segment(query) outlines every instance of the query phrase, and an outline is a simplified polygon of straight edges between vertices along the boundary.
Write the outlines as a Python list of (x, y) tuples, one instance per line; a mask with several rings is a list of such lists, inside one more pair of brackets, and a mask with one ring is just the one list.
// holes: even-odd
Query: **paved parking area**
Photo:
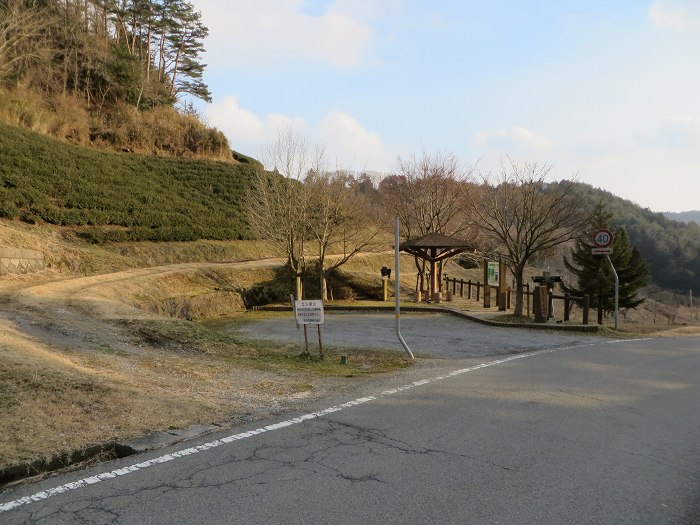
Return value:
[[(532, 350), (570, 346), (601, 340), (600, 336), (578, 333), (525, 329), (493, 327), (439, 313), (409, 313), (401, 315), (401, 334), (414, 353), (437, 357), (458, 358), (509, 354)], [(322, 333), (324, 346), (344, 348), (375, 348), (403, 350), (395, 334), (395, 318), (393, 313), (326, 313)], [(276, 341), (303, 341), (303, 336), (291, 317), (262, 320), (245, 326), (238, 332), (246, 337)], [(308, 326), (309, 344), (317, 345), (317, 331), (315, 326)]]

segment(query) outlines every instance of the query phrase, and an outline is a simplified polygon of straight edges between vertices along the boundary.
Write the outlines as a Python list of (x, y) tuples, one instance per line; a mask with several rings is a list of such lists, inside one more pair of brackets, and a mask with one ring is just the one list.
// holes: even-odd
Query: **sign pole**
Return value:
[(618, 329), (619, 307), (619, 278), (617, 273), (614, 267), (609, 254), (605, 255), (614, 275), (615, 281), (615, 302), (614, 323), (614, 327), (617, 332)]
[(301, 329), (299, 321), (297, 317), (296, 307), (296, 303), (295, 299), (294, 294), (290, 294), (290, 299), (293, 309), (296, 324), (299, 343), (301, 352), (304, 352), (304, 347), (301, 338)]
[(614, 323), (614, 327), (616, 331), (618, 330), (619, 310), (619, 277), (610, 258), (610, 254), (612, 251), (612, 245), (614, 241), (614, 235), (611, 229), (605, 228), (601, 228), (593, 233), (593, 241), (594, 247), (591, 253), (596, 254), (605, 255), (614, 275), (615, 283), (615, 300)]
[(324, 323), (323, 300), (301, 300), (294, 303), (294, 312), (297, 325), (303, 325), (304, 340), (305, 346), (304, 352), (309, 354), (308, 333), (307, 325), (312, 324), (317, 325), (319, 341), (319, 355), (323, 359), (323, 351), (321, 335), (321, 329), (320, 325)]
[(322, 360), (323, 358), (323, 347), (322, 343), (321, 326), (320, 324), (317, 324), (318, 333), (319, 349), (319, 355)]
[(399, 257), (399, 218), (398, 215), (395, 219), (395, 307), (396, 329), (396, 335), (404, 349), (412, 361), (415, 357), (403, 338), (400, 332), (400, 278), (399, 268), (400, 264)]

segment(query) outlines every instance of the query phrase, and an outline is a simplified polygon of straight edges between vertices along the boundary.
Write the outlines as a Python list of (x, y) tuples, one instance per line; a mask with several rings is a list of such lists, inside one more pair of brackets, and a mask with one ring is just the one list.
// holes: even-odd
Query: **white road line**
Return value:
[(519, 354), (469, 367), (452, 371), (445, 375), (421, 380), (395, 388), (382, 391), (378, 396), (369, 396), (360, 398), (314, 412), (252, 430), (228, 436), (200, 445), (188, 448), (145, 461), (62, 485), (15, 500), (0, 505), (0, 513), (6, 512), (31, 503), (47, 499), (53, 496), (118, 477), (123, 476), (183, 457), (195, 454), (239, 440), (255, 436), (263, 433), (277, 430), (372, 401), (384, 396), (388, 396), (425, 385), (441, 381), (455, 376), (517, 360), (565, 350), (582, 348), (604, 343), (615, 343), (620, 341), (606, 341), (573, 346), (542, 350), (527, 353)]

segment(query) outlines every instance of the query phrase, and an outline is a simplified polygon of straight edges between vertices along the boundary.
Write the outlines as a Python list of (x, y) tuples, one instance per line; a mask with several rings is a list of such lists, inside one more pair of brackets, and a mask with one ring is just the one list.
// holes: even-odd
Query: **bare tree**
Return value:
[[(312, 241), (317, 248), (321, 298), (326, 299), (325, 277), (332, 271), (341, 266), (370, 244), (378, 231), (369, 211), (368, 196), (362, 192), (350, 172), (341, 169), (329, 170), (324, 146), (312, 145), (295, 130), (288, 128), (277, 133), (276, 141), (263, 152), (263, 163), (273, 171), (258, 170), (251, 193), (246, 200), (248, 221), (254, 233), (278, 246), (286, 255), (288, 265), (295, 277), (295, 292), (297, 300), (302, 298), (302, 278), (307, 271), (307, 244)], [(327, 254), (338, 252), (329, 266)], [(342, 242), (342, 256), (338, 253)]]
[[(347, 170), (337, 170), (333, 172), (310, 172), (305, 181), (307, 196), (309, 229), (316, 243), (318, 250), (318, 262), (321, 296), (323, 300), (327, 300), (326, 275), (344, 264), (370, 244), (379, 232), (375, 222), (371, 216), (368, 195), (359, 192), (352, 175)], [(326, 255), (335, 247), (342, 243), (342, 256), (338, 255), (332, 264), (327, 265)]]
[(303, 180), (307, 173), (321, 167), (324, 158), (323, 149), (319, 147), (312, 148), (303, 136), (291, 128), (278, 131), (275, 141), (262, 154), (264, 164), (271, 168), (272, 173), (261, 168), (257, 171), (251, 193), (246, 200), (247, 214), (251, 229), (260, 237), (273, 243), (285, 253), (288, 265), (295, 277), (295, 295), (297, 299), (302, 299), (302, 276), (306, 268), (305, 244), (309, 237), (308, 220), (308, 196)]
[(48, 9), (24, 0), (9, 0), (0, 2), (0, 79), (12, 75), (18, 78), (31, 62), (35, 61), (46, 46), (45, 39), (45, 33), (48, 27), (55, 21)]
[(520, 163), (508, 157), (502, 160), (500, 172), (496, 177), (482, 176), (481, 191), (471, 200), (478, 225), (490, 239), (492, 252), (500, 255), (513, 273), (516, 283), (516, 297), (514, 315), (523, 316), (523, 291), (525, 266), (534, 255), (544, 253), (560, 244), (576, 238), (586, 226), (587, 216), (573, 198), (574, 181), (547, 183), (545, 179), (552, 169), (550, 165), (540, 165), (536, 163)]
[[(432, 233), (438, 233), (475, 240), (477, 234), (471, 212), (469, 195), (474, 187), (470, 182), (474, 168), (462, 166), (453, 153), (438, 153), (430, 155), (423, 151), (421, 158), (412, 157), (408, 159), (398, 158), (396, 173), (381, 181), (379, 189), (387, 213), (386, 222), (392, 224), (395, 216), (399, 217), (403, 236), (408, 239), (420, 237)], [(416, 266), (422, 282), (425, 275), (425, 261), (416, 258)], [(442, 274), (442, 263), (438, 271)]]

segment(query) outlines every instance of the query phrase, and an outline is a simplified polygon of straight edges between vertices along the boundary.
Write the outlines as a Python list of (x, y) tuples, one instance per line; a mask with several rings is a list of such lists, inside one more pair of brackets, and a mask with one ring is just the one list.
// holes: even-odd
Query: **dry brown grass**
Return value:
[(0, 121), (76, 144), (118, 151), (128, 151), (145, 154), (188, 157), (202, 157), (234, 162), (230, 147), (224, 134), (217, 129), (208, 127), (194, 115), (183, 114), (168, 106), (160, 106), (142, 111), (127, 103), (119, 103), (108, 112), (89, 112), (84, 101), (72, 95), (50, 95), (22, 87), (8, 89), (0, 86)]
[[(99, 246), (82, 243), (66, 230), (1, 221), (0, 244), (43, 251), (50, 269), (35, 275), (7, 275), (0, 284), (0, 416), (6, 431), (0, 434), (0, 466), (53, 455), (93, 443), (139, 436), (158, 430), (208, 422), (228, 423), (245, 414), (265, 415), (271, 410), (321, 396), (332, 386), (328, 378), (370, 374), (407, 366), (404, 359), (385, 358), (376, 353), (358, 354), (351, 366), (341, 367), (332, 351), (324, 362), (313, 358), (299, 358), (297, 345), (250, 345), (212, 327), (182, 320), (182, 316), (199, 317), (242, 310), (240, 292), (255, 283), (270, 279), (279, 260), (232, 262), (274, 255), (267, 244), (250, 242), (139, 243)], [(180, 310), (164, 312), (166, 306), (179, 305)]]

